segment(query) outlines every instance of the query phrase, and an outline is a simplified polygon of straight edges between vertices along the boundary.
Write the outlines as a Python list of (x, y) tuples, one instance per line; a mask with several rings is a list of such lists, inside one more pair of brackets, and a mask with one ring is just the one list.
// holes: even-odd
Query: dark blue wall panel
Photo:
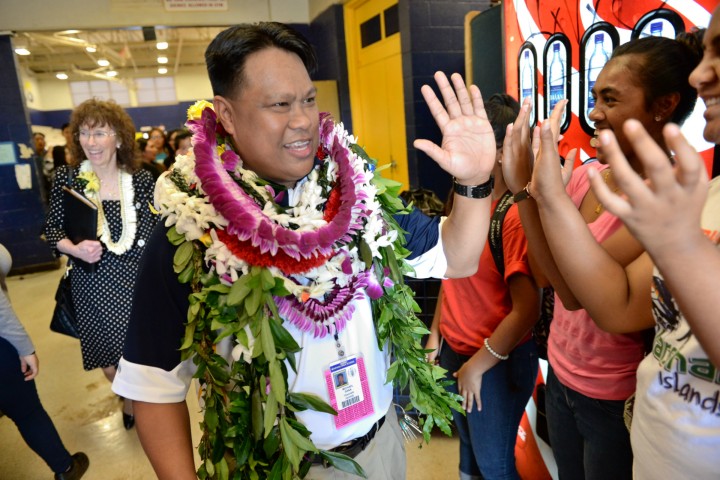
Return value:
[(3, 120), (0, 126), (0, 142), (11, 142), (16, 155), (17, 164), (30, 166), (33, 189), (20, 190), (16, 178), (15, 164), (0, 164), (0, 241), (10, 252), (13, 257), (13, 271), (19, 271), (58, 265), (46, 243), (40, 237), (40, 231), (44, 222), (45, 212), (38, 181), (42, 175), (37, 168), (37, 158), (21, 159), (18, 144), (31, 145), (29, 117), (25, 107), (15, 56), (10, 36), (0, 34), (0, 65), (4, 65), (0, 72), (0, 109), (3, 113)]

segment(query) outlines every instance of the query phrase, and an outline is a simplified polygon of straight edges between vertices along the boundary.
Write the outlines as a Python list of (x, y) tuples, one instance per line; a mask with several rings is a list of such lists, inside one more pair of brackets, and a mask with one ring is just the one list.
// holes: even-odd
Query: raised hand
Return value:
[(662, 148), (658, 146), (637, 120), (629, 120), (622, 126), (626, 135), (643, 166), (648, 180), (643, 180), (628, 163), (611, 131), (605, 130), (600, 133), (600, 140), (607, 153), (608, 161), (617, 184), (627, 199), (612, 192), (595, 171), (588, 172), (593, 190), (598, 199), (606, 209), (621, 219), (635, 236), (651, 253), (667, 248), (673, 250), (686, 243), (688, 232), (699, 231), (701, 214), (707, 195), (707, 172), (702, 159), (681, 133), (677, 125), (669, 124), (664, 127), (663, 134), (669, 148), (676, 153), (677, 164), (674, 168)]
[(530, 112), (530, 104), (529, 100), (525, 100), (514, 123), (507, 126), (506, 135), (503, 144), (502, 171), (505, 182), (509, 190), (514, 194), (520, 191), (527, 185), (531, 178), (534, 160), (534, 155), (531, 149), (528, 119)]
[[(556, 103), (549, 118), (542, 122), (542, 125), (549, 121), (553, 138), (553, 142), (557, 145), (562, 138), (560, 131), (561, 124), (563, 113), (568, 102), (566, 98)], [(533, 135), (532, 147), (535, 158), (538, 156), (540, 147), (540, 137), (538, 131), (537, 135)]]
[(424, 85), (421, 90), (424, 98), (443, 136), (441, 147), (426, 139), (418, 139), (414, 141), (414, 146), (428, 155), (443, 169), (463, 184), (470, 185), (483, 184), (489, 177), (495, 162), (496, 148), (493, 130), (485, 111), (480, 90), (473, 84), (468, 91), (465, 85), (462, 76), (456, 73), (451, 76), (452, 86), (443, 72), (437, 72), (434, 77), (442, 95), (443, 103), (439, 100), (430, 86)]
[[(528, 120), (531, 109), (529, 100), (526, 99), (515, 122), (508, 127), (503, 147), (503, 176), (508, 187), (514, 195), (525, 187), (531, 179), (534, 163), (539, 153), (541, 143), (540, 132), (540, 127), (535, 127), (532, 133), (532, 142)], [(550, 117), (542, 125), (548, 124), (552, 133), (552, 142), (556, 145), (560, 138), (560, 123), (567, 100), (562, 100), (555, 105)]]
[(546, 199), (550, 200), (554, 197), (565, 194), (565, 187), (572, 173), (572, 168), (577, 152), (574, 148), (568, 155), (563, 168), (561, 164), (557, 146), (557, 136), (553, 131), (551, 122), (545, 122), (540, 129), (540, 147), (532, 174), (530, 193), (539, 201)]

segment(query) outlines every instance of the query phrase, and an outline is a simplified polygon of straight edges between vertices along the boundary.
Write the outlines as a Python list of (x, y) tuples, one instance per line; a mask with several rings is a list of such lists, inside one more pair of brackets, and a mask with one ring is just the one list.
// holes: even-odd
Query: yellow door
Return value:
[(353, 131), (370, 156), (378, 160), (379, 167), (384, 167), (383, 176), (393, 179), (403, 184), (403, 189), (408, 189), (408, 172), (400, 33), (393, 27), (397, 14), (397, 0), (354, 0), (345, 4), (344, 11)]

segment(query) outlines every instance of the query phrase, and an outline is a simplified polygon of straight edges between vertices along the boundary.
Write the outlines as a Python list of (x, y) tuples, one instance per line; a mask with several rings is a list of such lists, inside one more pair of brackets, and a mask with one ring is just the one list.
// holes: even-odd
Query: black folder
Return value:
[[(84, 240), (97, 240), (97, 232), (98, 214), (96, 205), (74, 189), (64, 186), (64, 229), (67, 236), (75, 245)], [(71, 256), (73, 263), (81, 267), (88, 273), (94, 273), (98, 263), (89, 263), (76, 257)]]

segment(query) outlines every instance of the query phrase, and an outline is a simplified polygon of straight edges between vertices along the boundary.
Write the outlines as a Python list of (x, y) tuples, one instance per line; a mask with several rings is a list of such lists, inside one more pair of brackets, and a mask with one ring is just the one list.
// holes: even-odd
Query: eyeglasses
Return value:
[(78, 132), (78, 137), (82, 140), (87, 140), (91, 137), (97, 142), (103, 141), (112, 136), (116, 136), (115, 132), (100, 131), (102, 130), (91, 132), (86, 130), (82, 130)]

